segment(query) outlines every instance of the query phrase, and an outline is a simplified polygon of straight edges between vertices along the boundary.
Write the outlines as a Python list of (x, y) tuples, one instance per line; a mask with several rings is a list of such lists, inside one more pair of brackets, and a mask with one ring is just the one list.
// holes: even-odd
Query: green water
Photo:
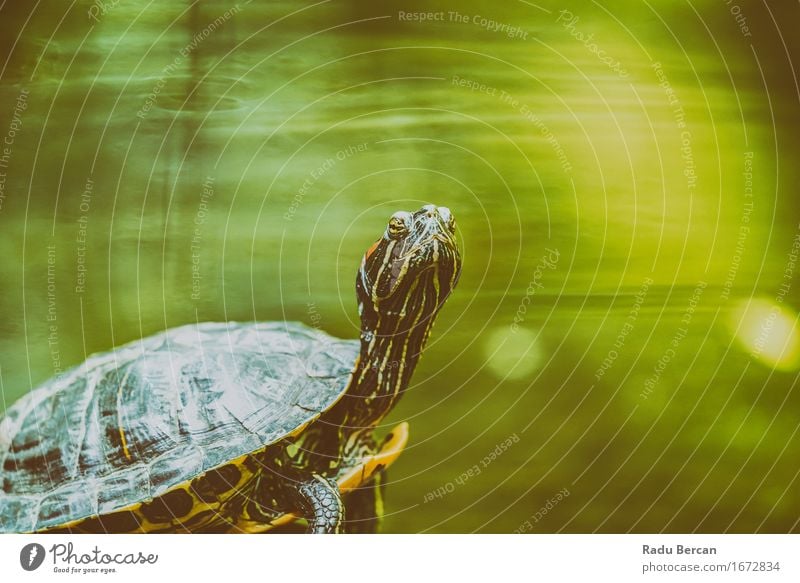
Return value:
[[(194, 3), (121, 1), (115, 3), (4, 3), (0, 8), (0, 281), (0, 386), (5, 407), (50, 376), (96, 351), (195, 320), (300, 320), (346, 338), (358, 335), (353, 279), (361, 256), (394, 211), (434, 203), (454, 210), (465, 259), (460, 286), (443, 311), (408, 393), (387, 422), (411, 421), (411, 445), (390, 472), (385, 532), (799, 531), (800, 508), (796, 313), (800, 286), (791, 257), (798, 230), (798, 85), (789, 62), (798, 58), (798, 4), (739, 2), (740, 22), (725, 3), (436, 2)], [(442, 19), (422, 22), (404, 19), (418, 10), (441, 12)], [(762, 302), (741, 321), (738, 315), (751, 296)]]

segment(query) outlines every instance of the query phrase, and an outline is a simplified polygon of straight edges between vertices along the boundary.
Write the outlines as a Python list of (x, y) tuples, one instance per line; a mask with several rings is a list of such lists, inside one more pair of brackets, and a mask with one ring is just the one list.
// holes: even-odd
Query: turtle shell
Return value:
[(343, 341), (298, 323), (205, 323), (175, 328), (89, 358), (86, 362), (43, 384), (10, 407), (0, 422), (0, 532), (26, 532), (51, 528), (95, 515), (104, 514), (153, 498), (198, 475), (299, 432), (328, 409), (344, 394), (359, 350), (359, 341)]

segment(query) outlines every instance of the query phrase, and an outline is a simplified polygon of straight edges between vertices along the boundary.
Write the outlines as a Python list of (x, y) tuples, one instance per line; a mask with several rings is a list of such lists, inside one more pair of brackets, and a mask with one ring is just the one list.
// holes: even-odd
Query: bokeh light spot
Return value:
[(523, 328), (512, 329), (504, 326), (496, 328), (487, 334), (484, 346), (487, 366), (497, 378), (514, 380), (528, 377), (534, 372), (540, 368), (543, 361), (543, 354), (539, 332)]
[(798, 315), (790, 309), (770, 300), (759, 298), (743, 301), (733, 310), (730, 324), (736, 339), (744, 349), (748, 351), (752, 357), (772, 368), (783, 371), (792, 371), (797, 369), (800, 364), (800, 333), (798, 333)]

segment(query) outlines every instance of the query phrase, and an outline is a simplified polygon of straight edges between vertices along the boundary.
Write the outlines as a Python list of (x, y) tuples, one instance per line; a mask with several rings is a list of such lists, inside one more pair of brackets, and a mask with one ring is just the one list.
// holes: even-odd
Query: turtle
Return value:
[(461, 262), (454, 217), (449, 209), (429, 204), (414, 212), (394, 212), (381, 237), (364, 253), (355, 279), (361, 338), (350, 340), (335, 339), (318, 328), (292, 322), (207, 322), (182, 325), (88, 358), (85, 362), (42, 384), (8, 408), (0, 423), (0, 532), (263, 532), (302, 517), (309, 533), (375, 532), (380, 516), (383, 471), (399, 454), (407, 438), (407, 425), (401, 424), (380, 444), (374, 431), (407, 389), (436, 317), (460, 278)]

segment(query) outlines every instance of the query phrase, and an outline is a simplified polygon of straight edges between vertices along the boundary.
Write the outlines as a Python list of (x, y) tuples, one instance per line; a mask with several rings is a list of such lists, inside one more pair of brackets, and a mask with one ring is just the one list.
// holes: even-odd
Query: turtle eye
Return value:
[(449, 208), (445, 207), (438, 207), (438, 213), (443, 221), (452, 234), (455, 230), (455, 220)]
[(399, 211), (392, 216), (389, 222), (387, 230), (389, 237), (393, 239), (398, 239), (406, 235), (410, 228), (412, 221), (412, 217), (411, 213), (403, 211)]

